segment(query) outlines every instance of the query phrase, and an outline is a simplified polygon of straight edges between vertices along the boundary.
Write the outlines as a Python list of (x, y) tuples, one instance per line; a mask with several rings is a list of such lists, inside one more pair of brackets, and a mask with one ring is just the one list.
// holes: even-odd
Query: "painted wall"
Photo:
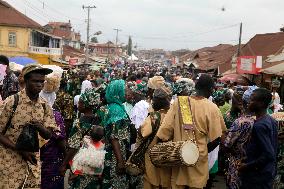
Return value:
[(53, 58), (57, 59), (60, 57), (58, 56), (54, 56), (41, 54), (29, 53), (28, 56), (33, 59), (37, 61), (39, 64), (48, 65), (56, 65), (61, 66), (63, 65), (59, 63), (52, 60)]
[[(42, 54), (30, 53), (29, 50), (29, 46), (31, 29), (27, 28), (16, 27), (4, 26), (0, 26), (0, 55), (4, 55), (9, 57), (18, 56), (24, 56), (29, 57), (37, 61), (38, 63), (43, 64), (61, 65), (62, 64), (52, 61), (52, 58), (58, 58), (61, 56), (53, 56)], [(14, 46), (9, 46), (9, 32), (15, 32), (16, 34), (16, 45)]]
[[(28, 56), (28, 48), (29, 44), (30, 32), (31, 30), (28, 28), (14, 27), (4, 26), (0, 26), (0, 54), (2, 54), (10, 57), (13, 56)], [(15, 32), (16, 34), (16, 45), (14, 46), (9, 46), (9, 32)]]

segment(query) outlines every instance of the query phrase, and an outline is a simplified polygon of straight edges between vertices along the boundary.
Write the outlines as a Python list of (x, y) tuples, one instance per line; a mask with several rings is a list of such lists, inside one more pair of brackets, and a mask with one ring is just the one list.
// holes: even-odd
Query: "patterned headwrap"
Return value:
[(189, 97), (195, 90), (194, 83), (189, 82), (185, 80), (181, 80), (174, 83), (173, 88), (173, 94), (179, 95), (184, 94), (188, 95)]
[(113, 80), (108, 86), (106, 90), (106, 95), (105, 95), (108, 105), (108, 111), (107, 120), (106, 124), (114, 123), (114, 122), (127, 118), (127, 115), (125, 110), (123, 104), (126, 100), (125, 97), (125, 81), (123, 80)]
[(234, 94), (232, 95), (239, 97), (237, 98), (242, 99), (244, 92), (245, 92), (243, 88), (241, 87), (239, 87), (237, 86), (234, 91)]
[(273, 81), (272, 79), (272, 85), (271, 86), (275, 88), (279, 88), (281, 84), (281, 83), (278, 79), (274, 79)]
[(258, 88), (258, 87), (254, 85), (255, 86), (249, 86), (248, 88), (244, 93), (242, 98), (245, 103), (249, 103), (250, 99), (251, 96), (254, 90)]
[(212, 94), (212, 95), (214, 102), (221, 102), (219, 101), (224, 100), (225, 94), (225, 90), (218, 90), (216, 91)]
[(99, 86), (95, 88), (95, 91), (98, 93), (105, 93), (106, 91), (107, 85), (105, 82), (99, 85)]
[(90, 90), (86, 90), (82, 95), (81, 93), (80, 100), (82, 100), (86, 108), (87, 107), (98, 107), (100, 104), (101, 103), (100, 98), (100, 94), (98, 93), (93, 89), (88, 89)]
[(132, 91), (133, 92), (140, 95), (145, 96), (147, 95), (148, 90), (147, 83), (143, 81), (141, 83), (137, 84), (134, 86), (130, 87), (130, 88)]
[(158, 89), (155, 89), (153, 95), (154, 98), (171, 98), (172, 96), (172, 92), (170, 88), (165, 86), (162, 87)]
[(218, 87), (224, 87), (224, 84), (219, 82), (218, 83), (217, 82), (215, 86)]
[(149, 89), (150, 88), (153, 89), (157, 89), (161, 87), (165, 84), (165, 81), (163, 77), (161, 76), (155, 76), (151, 78), (150, 78), (147, 85)]

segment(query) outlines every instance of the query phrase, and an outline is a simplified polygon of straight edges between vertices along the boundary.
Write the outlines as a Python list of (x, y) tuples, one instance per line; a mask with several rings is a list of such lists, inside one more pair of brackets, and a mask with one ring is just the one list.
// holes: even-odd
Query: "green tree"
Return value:
[(91, 40), (92, 43), (98, 43), (98, 41), (97, 37), (92, 37)]
[(127, 48), (127, 53), (130, 57), (132, 54), (132, 40), (130, 35), (129, 38)]

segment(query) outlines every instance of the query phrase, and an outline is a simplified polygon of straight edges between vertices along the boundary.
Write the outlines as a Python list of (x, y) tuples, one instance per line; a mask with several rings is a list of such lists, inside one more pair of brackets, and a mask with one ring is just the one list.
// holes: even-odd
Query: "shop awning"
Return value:
[(12, 57), (8, 59), (10, 60), (8, 61), (13, 62), (20, 65), (24, 66), (28, 64), (36, 63), (37, 61), (31, 58), (27, 57), (24, 57), (19, 56), (15, 57)]
[(279, 64), (278, 64), (274, 66), (273, 66), (260, 70), (261, 73), (269, 74), (273, 75), (284, 76), (284, 62)]

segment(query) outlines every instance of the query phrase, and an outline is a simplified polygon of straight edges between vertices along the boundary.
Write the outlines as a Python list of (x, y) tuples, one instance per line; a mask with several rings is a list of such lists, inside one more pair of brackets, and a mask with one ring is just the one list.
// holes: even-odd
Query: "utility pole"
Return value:
[(84, 6), (83, 4), (83, 9), (86, 9), (84, 8), (88, 9), (88, 13), (87, 24), (87, 35), (86, 48), (85, 57), (86, 55), (85, 64), (87, 64), (89, 60), (89, 39), (90, 35), (89, 37), (90, 23), (90, 11), (92, 8), (96, 8), (96, 6)]
[(115, 28), (114, 30), (116, 31), (116, 55), (118, 55), (118, 44), (117, 46), (118, 40), (118, 32), (123, 31), (120, 29)]
[(242, 32), (242, 23), (240, 23), (240, 27), (239, 38), (238, 50), (237, 57), (239, 57), (240, 56), (241, 46)]
[(107, 45), (108, 45), (107, 49), (108, 47), (108, 60), (110, 63), (110, 55), (109, 57), (110, 51), (110, 45), (108, 41)]

